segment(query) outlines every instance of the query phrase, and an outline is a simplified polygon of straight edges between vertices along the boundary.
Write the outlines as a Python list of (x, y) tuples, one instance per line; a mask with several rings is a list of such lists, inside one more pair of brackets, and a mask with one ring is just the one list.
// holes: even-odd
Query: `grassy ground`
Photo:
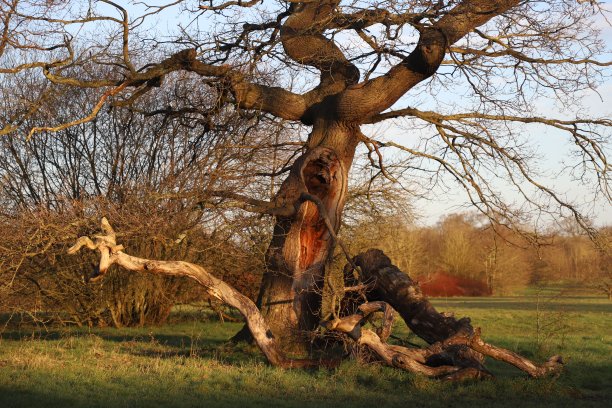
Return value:
[[(566, 371), (557, 379), (530, 380), (513, 368), (494, 362), (487, 363), (497, 376), (497, 380), (452, 384), (428, 379), (374, 364), (364, 365), (349, 360), (336, 370), (286, 371), (268, 367), (256, 349), (242, 345), (229, 347), (225, 342), (241, 325), (191, 321), (179, 319), (167, 326), (136, 329), (103, 329), (3, 330), (0, 341), (0, 407), (189, 407), (252, 407), (316, 406), (321, 407), (451, 407), (608, 406), (612, 398), (612, 304), (604, 299), (573, 297), (552, 298), (531, 293), (529, 297), (439, 299), (434, 302), (440, 310), (454, 310), (457, 316), (471, 315), (473, 325), (482, 327), (484, 339), (540, 361), (551, 354), (562, 354), (567, 361)], [(405, 338), (411, 337), (403, 324), (398, 324), (394, 333)]]

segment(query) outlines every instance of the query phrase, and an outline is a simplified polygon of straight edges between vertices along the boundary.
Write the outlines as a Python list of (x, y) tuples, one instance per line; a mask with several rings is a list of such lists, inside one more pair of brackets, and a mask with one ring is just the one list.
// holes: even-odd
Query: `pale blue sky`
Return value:
[[(540, 126), (529, 126), (529, 140), (542, 156), (539, 167), (544, 175), (537, 179), (554, 188), (571, 201), (583, 201), (593, 196), (593, 190), (570, 180), (566, 175), (559, 176), (563, 158), (567, 158), (571, 142), (570, 138), (562, 132)], [(466, 196), (460, 192), (454, 194), (446, 192), (442, 194), (434, 190), (429, 201), (419, 200), (416, 203), (417, 212), (421, 214), (423, 223), (432, 223), (438, 220), (441, 216), (450, 212), (466, 210), (463, 206), (466, 202)], [(599, 94), (592, 92), (585, 94), (581, 111), (592, 117), (612, 117), (612, 84), (608, 82), (601, 85), (598, 90)], [(171, 10), (155, 17), (149, 22), (157, 32), (175, 31), (178, 24), (188, 24), (188, 14), (178, 15)], [(376, 132), (384, 138), (390, 138), (399, 143), (410, 145), (417, 139), (418, 133), (405, 136), (406, 131), (391, 124), (366, 129), (367, 131)], [(606, 199), (600, 198), (591, 209), (587, 205), (582, 209), (592, 214), (597, 225), (612, 225), (612, 209)], [(542, 115), (564, 119), (565, 112), (559, 112), (550, 101), (542, 101), (536, 104), (536, 108)], [(417, 97), (418, 103), (410, 93), (397, 103), (395, 107), (413, 106), (425, 109), (429, 106), (425, 97)], [(597, 24), (601, 25), (608, 48), (612, 48), (612, 29), (601, 19)], [(209, 23), (205, 19), (201, 19), (191, 24), (191, 28), (199, 26), (200, 31), (207, 31)], [(462, 104), (460, 92), (447, 95), (448, 103)], [(139, 7), (131, 6), (132, 15), (136, 15), (140, 12)], [(508, 200), (514, 200), (515, 196), (508, 194)], [(608, 59), (612, 59), (612, 55), (608, 55)]]

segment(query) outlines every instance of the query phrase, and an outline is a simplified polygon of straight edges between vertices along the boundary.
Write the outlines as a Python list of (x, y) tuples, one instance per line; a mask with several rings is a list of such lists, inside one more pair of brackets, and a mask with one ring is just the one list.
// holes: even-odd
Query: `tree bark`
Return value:
[(341, 215), (347, 198), (348, 174), (358, 140), (359, 128), (332, 121), (322, 120), (314, 124), (306, 152), (295, 162), (287, 178), (282, 184), (274, 202), (279, 206), (295, 205), (296, 209), (294, 217), (277, 216), (272, 239), (266, 254), (267, 269), (264, 275), (257, 303), (263, 315), (285, 350), (305, 352), (309, 343), (307, 334), (318, 326), (325, 266), (333, 252), (334, 241), (315, 203), (302, 200), (302, 194), (306, 193), (318, 198), (322, 203), (335, 234), (339, 229)]
[[(430, 344), (441, 342), (458, 335), (472, 336), (474, 331), (469, 318), (456, 319), (450, 314), (444, 314), (437, 311), (422, 292), (417, 282), (412, 280), (409, 276), (397, 268), (381, 250), (371, 249), (358, 255), (353, 259), (353, 263), (359, 268), (359, 279), (365, 282), (370, 282), (370, 288), (366, 294), (368, 301), (383, 301), (390, 304), (400, 315), (411, 330), (417, 335)], [(436, 359), (438, 364), (449, 364), (475, 368), (484, 371), (482, 354), (462, 345), (446, 348), (444, 353), (430, 356)], [(345, 267), (345, 280), (348, 286), (355, 284), (352, 265), (348, 263)], [(363, 299), (358, 299), (358, 303), (362, 303)]]

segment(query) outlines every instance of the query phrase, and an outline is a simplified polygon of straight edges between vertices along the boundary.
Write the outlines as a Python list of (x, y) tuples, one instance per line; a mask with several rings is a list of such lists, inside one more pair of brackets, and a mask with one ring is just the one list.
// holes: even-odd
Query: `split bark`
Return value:
[[(347, 197), (348, 173), (356, 144), (345, 133), (350, 129), (339, 130), (319, 137), (313, 129), (311, 143), (317, 144), (296, 161), (288, 177), (283, 183), (275, 200), (277, 207), (295, 207), (294, 214), (277, 216), (272, 238), (266, 254), (267, 269), (264, 274), (257, 302), (264, 317), (286, 350), (305, 353), (310, 343), (306, 334), (317, 328), (320, 318), (321, 297), (325, 267), (333, 251), (333, 235), (339, 228), (341, 214)], [(248, 339), (248, 334), (244, 328), (234, 339), (240, 340)], [(321, 215), (322, 209), (326, 215), (325, 220)]]

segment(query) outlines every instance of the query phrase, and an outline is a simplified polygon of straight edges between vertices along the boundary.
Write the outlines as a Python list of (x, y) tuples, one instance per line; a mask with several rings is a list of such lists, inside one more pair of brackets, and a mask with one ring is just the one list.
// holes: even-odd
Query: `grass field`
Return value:
[[(180, 310), (170, 325), (135, 329), (81, 329), (73, 328), (35, 329), (3, 329), (0, 341), (0, 407), (281, 407), (306, 406), (329, 407), (469, 407), (579, 406), (608, 407), (612, 400), (612, 303), (602, 298), (564, 296), (560, 298), (532, 295), (525, 297), (436, 299), (435, 304), (440, 310), (455, 311), (457, 316), (470, 316), (474, 325), (482, 327), (485, 340), (540, 361), (552, 354), (562, 354), (568, 363), (561, 377), (535, 380), (528, 379), (516, 369), (494, 362), (486, 363), (497, 376), (497, 380), (455, 384), (445, 383), (374, 364), (365, 365), (349, 360), (335, 370), (281, 370), (267, 366), (257, 349), (246, 345), (229, 346), (226, 341), (241, 325), (181, 318)], [(414, 341), (403, 324), (396, 323), (395, 334)]]

